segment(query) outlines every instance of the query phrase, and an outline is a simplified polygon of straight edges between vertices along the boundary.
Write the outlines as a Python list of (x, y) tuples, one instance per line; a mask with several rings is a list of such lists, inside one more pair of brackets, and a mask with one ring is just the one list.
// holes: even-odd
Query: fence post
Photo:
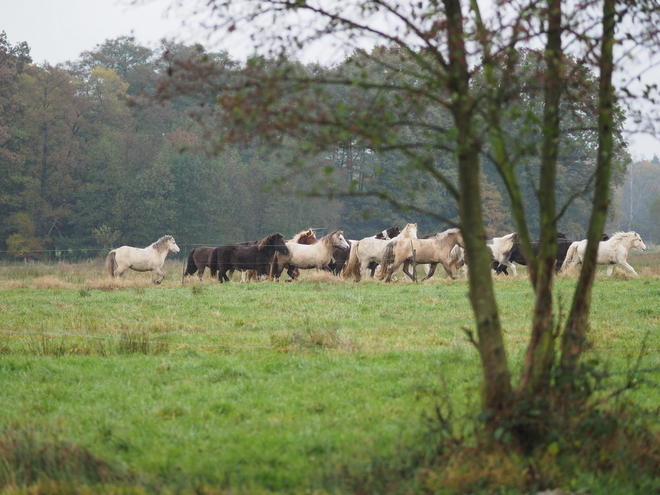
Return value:
[[(417, 284), (416, 264), (416, 251), (413, 247), (412, 250), (412, 262), (413, 278), (413, 282)], [(413, 241), (411, 238), (410, 242), (412, 247), (413, 245)]]

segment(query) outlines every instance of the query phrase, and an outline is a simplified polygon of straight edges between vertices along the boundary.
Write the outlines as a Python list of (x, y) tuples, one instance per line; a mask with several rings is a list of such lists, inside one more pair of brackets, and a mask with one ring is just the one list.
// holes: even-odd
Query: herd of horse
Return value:
[[(423, 280), (431, 279), (439, 263), (451, 279), (456, 279), (461, 271), (468, 270), (460, 229), (455, 228), (418, 238), (417, 223), (409, 223), (402, 229), (396, 226), (360, 240), (347, 240), (340, 229), (318, 239), (314, 230), (308, 229), (285, 241), (281, 233), (273, 233), (257, 241), (227, 244), (216, 247), (204, 246), (190, 249), (183, 277), (197, 275), (201, 281), (207, 267), (212, 277), (227, 283), (235, 271), (241, 272), (244, 281), (268, 279), (278, 281), (285, 269), (290, 281), (297, 280), (302, 269), (325, 270), (349, 280), (359, 281), (365, 278), (392, 281), (400, 267), (408, 278), (416, 280), (416, 265), (423, 265), (426, 275)], [(152, 282), (159, 285), (165, 276), (161, 270), (168, 253), (178, 253), (180, 249), (171, 235), (165, 235), (146, 248), (123, 246), (111, 251), (106, 258), (106, 268), (111, 277), (120, 278), (127, 269), (143, 272), (152, 271)], [(611, 275), (616, 263), (636, 277), (636, 271), (626, 260), (631, 249), (645, 250), (646, 246), (637, 232), (616, 232), (611, 237), (604, 235), (598, 246), (597, 263), (608, 265), (607, 274)], [(527, 261), (518, 242), (516, 232), (488, 240), (494, 273), (517, 273), (516, 264), (526, 265)], [(556, 272), (583, 263), (587, 240), (575, 241), (559, 231), (557, 237)], [(533, 254), (538, 255), (539, 241), (532, 242)]]

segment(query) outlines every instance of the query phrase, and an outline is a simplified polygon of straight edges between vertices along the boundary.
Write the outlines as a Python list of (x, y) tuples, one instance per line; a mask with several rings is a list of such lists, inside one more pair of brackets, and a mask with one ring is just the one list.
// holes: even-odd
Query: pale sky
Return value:
[[(174, 0), (148, 0), (145, 5), (131, 5), (131, 0), (0, 0), (0, 32), (4, 30), (11, 45), (24, 41), (29, 45), (34, 62), (39, 64), (47, 62), (53, 65), (78, 58), (82, 52), (92, 50), (104, 41), (122, 36), (133, 36), (139, 44), (156, 49), (161, 38), (173, 38), (186, 43), (200, 42), (206, 45), (204, 34), (193, 28), (195, 22), (184, 24), (185, 16), (179, 11), (168, 11)], [(654, 154), (660, 155), (660, 140), (640, 134), (628, 137), (631, 153), (634, 159), (652, 158)], [(234, 43), (224, 47), (233, 58), (244, 58), (246, 45)], [(209, 49), (220, 49), (213, 46)]]
[(91, 50), (108, 39), (113, 39), (123, 35), (135, 37), (138, 43), (151, 48), (157, 47), (159, 40), (164, 37), (192, 38), (190, 33), (182, 27), (181, 20), (174, 18), (173, 13), (166, 12), (172, 0), (150, 0), (147, 5), (132, 6), (128, 0), (0, 0), (0, 32), (4, 30), (11, 45), (25, 40), (31, 48), (31, 54), (35, 63), (47, 62), (53, 65), (78, 58), (81, 52)]

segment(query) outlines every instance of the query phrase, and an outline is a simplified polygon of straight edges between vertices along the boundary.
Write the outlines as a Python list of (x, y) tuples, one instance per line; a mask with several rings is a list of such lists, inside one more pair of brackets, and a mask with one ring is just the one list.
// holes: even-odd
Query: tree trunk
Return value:
[(563, 57), (561, 44), (562, 24), (561, 0), (548, 0), (547, 10), (548, 38), (545, 52), (546, 72), (544, 95), (543, 139), (539, 191), (538, 195), (540, 210), (540, 247), (538, 257), (538, 270), (534, 279), (535, 301), (531, 339), (525, 355), (521, 377), (518, 388), (520, 394), (547, 398), (547, 393), (551, 385), (551, 374), (554, 357), (553, 304), (552, 290), (557, 247), (556, 210), (556, 198), (555, 194), (557, 161), (560, 136), (559, 111), (562, 81), (561, 65)]
[(490, 272), (490, 254), (486, 244), (486, 235), (481, 203), (479, 148), (473, 134), (475, 129), (473, 113), (474, 102), (470, 99), (469, 78), (463, 29), (463, 19), (460, 0), (443, 0), (447, 16), (449, 60), (448, 88), (453, 98), (451, 109), (458, 135), (456, 152), (458, 160), (460, 189), (459, 206), (463, 237), (470, 266), (469, 275), (470, 299), (476, 321), (478, 340), (476, 344), (481, 358), (484, 381), (482, 394), (484, 411), (490, 413), (493, 420), (509, 413), (511, 393), (510, 373), (502, 335), (501, 325)]
[(559, 383), (567, 390), (572, 390), (576, 376), (578, 361), (585, 347), (593, 283), (595, 276), (597, 250), (605, 223), (609, 200), (609, 190), (611, 174), (611, 162), (613, 147), (613, 115), (614, 93), (612, 83), (614, 34), (616, 9), (616, 0), (604, 0), (603, 9), (603, 30), (601, 52), (599, 64), (600, 77), (598, 127), (599, 137), (599, 144), (593, 205), (588, 230), (588, 243), (578, 283), (574, 295), (571, 310), (563, 333), (560, 368)]

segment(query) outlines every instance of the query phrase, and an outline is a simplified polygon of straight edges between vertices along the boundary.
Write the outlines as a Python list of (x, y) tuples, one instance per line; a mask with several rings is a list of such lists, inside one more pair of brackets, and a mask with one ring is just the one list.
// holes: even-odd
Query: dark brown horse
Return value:
[(203, 246), (203, 247), (194, 248), (189, 251), (188, 259), (186, 269), (184, 275), (188, 275), (193, 276), (196, 272), (201, 281), (205, 270), (208, 266), (212, 278), (215, 278), (217, 271), (217, 266), (212, 263), (212, 256), (214, 247)]
[[(316, 231), (310, 229), (302, 231), (297, 234), (290, 240), (285, 242), (296, 242), (300, 244), (305, 244), (310, 245), (316, 243), (318, 240), (316, 236)], [(256, 270), (247, 270), (245, 273), (244, 271), (245, 277), (243, 281), (248, 282), (258, 277)], [(273, 261), (271, 258), (271, 262)]]
[(245, 271), (255, 269), (257, 276), (266, 275), (270, 266), (270, 261), (272, 256), (276, 251), (287, 255), (289, 251), (284, 241), (283, 236), (279, 233), (273, 233), (257, 242), (253, 242), (238, 244), (227, 244), (214, 249), (212, 256), (212, 263), (217, 263), (217, 274), (220, 282), (229, 281), (227, 273), (236, 270)]

